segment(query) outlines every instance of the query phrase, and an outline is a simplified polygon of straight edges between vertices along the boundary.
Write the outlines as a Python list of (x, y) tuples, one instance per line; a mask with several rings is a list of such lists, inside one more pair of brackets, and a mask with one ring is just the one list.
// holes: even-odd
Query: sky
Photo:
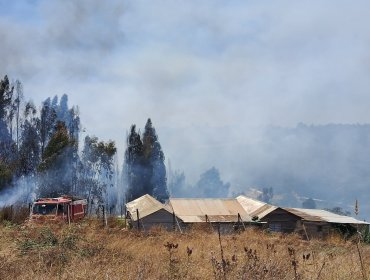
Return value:
[[(150, 0), (79, 0), (28, 0), (12, 1), (0, 0), (0, 76), (8, 75), (11, 80), (19, 79), (23, 83), (25, 96), (38, 104), (50, 96), (68, 94), (70, 104), (78, 105), (86, 134), (95, 135), (104, 140), (115, 139), (122, 156), (127, 131), (133, 122), (142, 128), (149, 116), (157, 130), (167, 158), (176, 158), (177, 140), (185, 138), (193, 145), (207, 145), (209, 138), (199, 144), (198, 138), (177, 134), (166, 140), (167, 132), (184, 128), (212, 128), (235, 127), (228, 132), (241, 143), (248, 127), (273, 125), (290, 127), (302, 122), (309, 124), (346, 123), (370, 123), (370, 83), (370, 2), (337, 0), (317, 1), (288, 1)], [(183, 165), (178, 157), (173, 164), (186, 171), (206, 168), (206, 164), (191, 167)]]

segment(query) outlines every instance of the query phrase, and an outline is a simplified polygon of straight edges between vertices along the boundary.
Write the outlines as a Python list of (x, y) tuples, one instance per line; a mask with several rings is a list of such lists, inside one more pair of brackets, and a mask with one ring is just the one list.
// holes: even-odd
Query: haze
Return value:
[[(195, 1), (145, 0), (117, 1), (76, 1), (72, 0), (54, 1), (0, 1), (0, 75), (22, 80), (26, 97), (38, 104), (49, 96), (68, 93), (70, 105), (79, 105), (85, 134), (95, 135), (104, 140), (112, 139), (117, 142), (121, 162), (125, 144), (126, 132), (133, 123), (142, 128), (149, 116), (156, 128), (166, 156), (175, 168), (184, 170), (189, 180), (193, 183), (204, 170), (214, 165), (219, 168), (223, 177), (239, 191), (256, 180), (248, 180), (242, 177), (245, 160), (253, 161), (260, 170), (265, 170), (278, 163), (272, 155), (266, 166), (264, 145), (260, 145), (261, 133), (259, 129), (272, 126), (294, 127), (299, 123), (319, 125), (331, 123), (346, 124), (368, 123), (370, 119), (370, 78), (370, 32), (370, 1)], [(249, 144), (244, 150), (246, 158), (236, 157), (237, 151), (223, 148), (222, 153), (218, 147), (236, 147)], [(350, 151), (357, 142), (350, 144), (349, 150), (345, 144), (336, 146), (333, 151)], [(368, 187), (364, 186), (357, 194), (368, 193)], [(284, 171), (287, 175), (293, 166), (287, 165)], [(302, 142), (298, 136), (294, 146)], [(319, 176), (314, 172), (304, 176)], [(296, 151), (287, 149), (289, 156)], [(313, 191), (308, 195), (315, 196), (317, 192)], [(345, 164), (343, 170), (349, 171)]]

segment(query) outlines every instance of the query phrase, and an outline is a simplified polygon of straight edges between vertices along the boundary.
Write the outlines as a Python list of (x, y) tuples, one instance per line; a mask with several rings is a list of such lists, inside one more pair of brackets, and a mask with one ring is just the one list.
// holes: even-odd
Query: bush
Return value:
[(24, 222), (28, 219), (29, 215), (29, 209), (28, 207), (20, 206), (19, 207), (13, 206), (5, 206), (7, 207), (0, 208), (0, 221), (1, 223), (6, 222), (10, 222), (16, 224), (20, 224)]

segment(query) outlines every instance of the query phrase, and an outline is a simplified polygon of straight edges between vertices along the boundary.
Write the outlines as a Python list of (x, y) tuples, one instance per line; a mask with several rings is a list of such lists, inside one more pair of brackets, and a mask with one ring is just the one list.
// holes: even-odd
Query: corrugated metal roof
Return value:
[(137, 221), (137, 213), (136, 211), (138, 208), (139, 212), (139, 219), (143, 218), (160, 210), (163, 209), (171, 213), (173, 213), (172, 212), (171, 208), (166, 205), (164, 205), (160, 202), (151, 196), (147, 194), (145, 195), (140, 197), (126, 204), (127, 211), (130, 212), (131, 218), (133, 221)]
[(269, 204), (252, 198), (247, 197), (243, 195), (241, 195), (236, 198), (236, 199), (241, 205), (245, 211), (249, 214), (250, 214), (256, 211), (262, 207)]
[(362, 221), (356, 219), (352, 217), (340, 215), (324, 210), (318, 209), (314, 209), (292, 208), (283, 208), (291, 213), (300, 217), (305, 220), (310, 221), (327, 222), (331, 223), (350, 224), (369, 224), (369, 223)]
[(187, 223), (206, 222), (206, 214), (209, 222), (238, 222), (238, 214), (240, 215), (242, 220), (247, 222), (252, 221), (250, 217), (236, 199), (185, 199), (171, 198), (169, 204), (175, 213), (183, 222)]
[(263, 206), (250, 214), (250, 215), (252, 218), (257, 216), (259, 218), (257, 219), (261, 219), (265, 217), (265, 216), (273, 211), (279, 207), (271, 205), (269, 204), (267, 204)]
[(261, 219), (271, 212), (278, 208), (277, 207), (261, 201), (241, 195), (236, 198), (241, 205), (250, 217), (258, 217), (258, 219)]

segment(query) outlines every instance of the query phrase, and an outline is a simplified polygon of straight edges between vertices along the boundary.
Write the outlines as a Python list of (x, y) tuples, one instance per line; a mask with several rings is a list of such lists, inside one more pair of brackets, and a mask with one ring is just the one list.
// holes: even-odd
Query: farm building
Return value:
[(151, 196), (147, 194), (126, 204), (127, 216), (131, 222), (132, 226), (133, 227), (138, 229), (147, 230), (154, 226), (163, 227), (167, 229), (172, 229), (175, 225), (175, 218), (171, 208), (163, 204)]
[(236, 199), (194, 199), (172, 198), (169, 201), (169, 205), (178, 219), (182, 227), (186, 229), (189, 225), (198, 224), (202, 224), (219, 225), (222, 232), (230, 232), (240, 227), (244, 227), (248, 224), (252, 222), (251, 218)]
[(242, 195), (241, 195), (236, 198), (236, 199), (250, 217), (255, 220), (259, 220), (265, 215), (273, 210), (275, 210), (277, 207), (267, 203)]
[(252, 218), (268, 223), (268, 227), (272, 231), (288, 233), (296, 232), (309, 239), (313, 237), (317, 238), (321, 238), (326, 236), (332, 232), (338, 231), (344, 234), (352, 234), (358, 229), (362, 231), (369, 226), (369, 223), (357, 220), (351, 217), (339, 215), (324, 210), (314, 209), (290, 208), (279, 207), (241, 195), (236, 198), (242, 206)]
[(149, 195), (145, 195), (137, 199), (126, 204), (127, 213), (133, 227), (140, 229), (147, 230), (154, 226), (160, 226), (170, 230), (175, 229), (181, 231), (195, 224), (203, 225), (208, 224), (214, 226), (219, 225), (222, 232), (231, 232), (239, 228), (244, 228), (248, 225), (268, 226), (271, 231), (290, 233), (297, 232), (307, 239), (314, 238), (321, 238), (325, 237), (332, 232), (339, 232), (350, 235), (369, 226), (369, 223), (357, 220), (351, 217), (339, 215), (324, 210), (314, 209), (288, 208), (274, 206), (270, 204), (251, 198), (244, 196), (239, 196), (235, 199), (197, 199), (171, 198), (167, 204), (163, 204)]
[(283, 208), (274, 206), (259, 213), (259, 219), (268, 223), (269, 228), (271, 231), (275, 231), (289, 233), (296, 232), (308, 239), (313, 238), (322, 238), (327, 236), (333, 232), (340, 232), (346, 235), (350, 235), (356, 232), (358, 229), (362, 231), (369, 226), (369, 223), (346, 216), (338, 215), (325, 210), (313, 209), (291, 208)]

